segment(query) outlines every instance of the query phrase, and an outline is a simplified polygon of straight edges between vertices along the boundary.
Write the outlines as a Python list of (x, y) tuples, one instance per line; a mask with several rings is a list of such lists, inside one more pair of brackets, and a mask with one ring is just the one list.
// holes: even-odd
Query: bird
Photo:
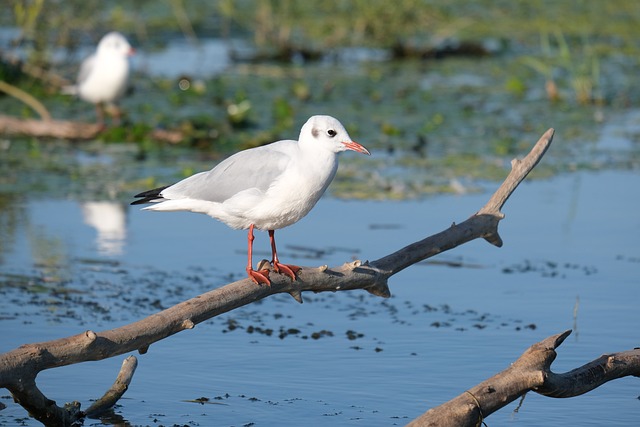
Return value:
[(97, 123), (102, 126), (104, 125), (104, 115), (103, 104), (107, 106), (114, 111), (114, 121), (120, 122), (120, 111), (116, 105), (116, 101), (123, 96), (127, 88), (130, 67), (129, 57), (135, 54), (135, 50), (121, 33), (113, 31), (103, 36), (97, 46), (96, 51), (81, 63), (76, 85), (63, 87), (63, 93), (77, 95), (83, 100), (96, 105)]
[(142, 192), (136, 195), (132, 205), (152, 203), (142, 210), (165, 211), (189, 211), (208, 215), (234, 229), (248, 229), (248, 259), (246, 270), (249, 278), (256, 284), (271, 285), (268, 269), (254, 270), (252, 264), (254, 229), (268, 231), (271, 246), (273, 270), (295, 280), (300, 267), (281, 263), (278, 257), (275, 240), (275, 230), (292, 225), (308, 214), (321, 197), (333, 179), (338, 169), (338, 154), (348, 150), (370, 155), (369, 149), (352, 140), (344, 126), (335, 118), (325, 115), (316, 115), (309, 118), (301, 128), (298, 140), (283, 140), (237, 152), (224, 160), (208, 171), (197, 173), (174, 184)]

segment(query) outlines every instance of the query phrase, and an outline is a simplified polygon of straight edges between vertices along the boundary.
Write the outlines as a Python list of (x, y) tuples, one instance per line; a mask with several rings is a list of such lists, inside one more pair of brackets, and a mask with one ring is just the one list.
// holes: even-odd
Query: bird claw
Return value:
[(285, 274), (286, 275), (292, 279), (292, 281), (296, 281), (296, 273), (301, 270), (301, 268), (297, 266), (292, 265), (282, 264), (278, 262), (273, 262), (273, 267), (276, 272), (281, 274)]
[(254, 283), (259, 285), (262, 283), (267, 284), (265, 285), (270, 286), (271, 283), (268, 277), (269, 277), (269, 271), (265, 269), (264, 270), (256, 271), (250, 268), (247, 268), (247, 272), (249, 277)]

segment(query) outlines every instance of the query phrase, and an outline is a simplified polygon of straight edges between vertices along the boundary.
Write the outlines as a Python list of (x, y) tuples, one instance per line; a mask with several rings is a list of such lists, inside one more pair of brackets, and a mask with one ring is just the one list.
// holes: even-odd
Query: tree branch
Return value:
[[(49, 117), (45, 120), (27, 119), (21, 119), (6, 115), (0, 114), (0, 134), (7, 135), (30, 136), (41, 138), (50, 138), (80, 140), (88, 140), (95, 139), (105, 128), (101, 124), (61, 120), (56, 120)], [(157, 129), (151, 129), (147, 135), (155, 140), (176, 144), (184, 140), (186, 136), (183, 132), (177, 130)]]
[(124, 360), (120, 371), (114, 383), (111, 387), (101, 398), (97, 400), (85, 411), (85, 415), (90, 418), (95, 418), (107, 411), (111, 409), (124, 394), (129, 386), (137, 367), (137, 358), (134, 356), (129, 356)]
[(372, 264), (391, 275), (396, 273), (411, 265), (479, 237), (485, 238), (488, 242), (498, 247), (502, 247), (502, 240), (498, 233), (498, 222), (503, 219), (505, 215), (500, 211), (508, 199), (522, 181), (538, 163), (549, 147), (552, 141), (554, 133), (554, 129), (548, 129), (534, 146), (530, 153), (522, 160), (515, 159), (511, 162), (512, 169), (508, 176), (486, 204), (472, 217), (460, 224), (453, 224), (449, 229), (408, 246), (394, 253), (373, 262)]
[(555, 374), (551, 372), (547, 373), (544, 383), (533, 391), (545, 396), (557, 398), (565, 398), (574, 397), (588, 392), (609, 381), (631, 375), (631, 376), (640, 377), (640, 347), (633, 350), (605, 355), (581, 367), (563, 374)]
[(9, 135), (24, 135), (38, 137), (40, 138), (45, 137), (65, 139), (79, 139), (86, 140), (95, 138), (102, 130), (102, 126), (98, 124), (94, 124), (68, 121), (52, 120), (19, 119), (14, 117), (4, 115), (0, 115), (0, 134)]
[(590, 391), (611, 380), (631, 375), (636, 377), (640, 376), (640, 349), (605, 355), (585, 365), (564, 374), (554, 374), (550, 368), (557, 355), (556, 350), (570, 334), (570, 330), (550, 337), (529, 347), (510, 367), (445, 403), (429, 410), (408, 424), (408, 427), (424, 427), (431, 426), (448, 427), (479, 426), (486, 417), (512, 402), (531, 390), (549, 397), (573, 397)]
[[(186, 329), (192, 329), (195, 325), (213, 317), (277, 293), (288, 293), (298, 301), (302, 303), (302, 291), (316, 292), (363, 289), (375, 295), (389, 297), (388, 279), (394, 274), (413, 264), (477, 238), (483, 238), (497, 246), (502, 246), (502, 241), (498, 233), (498, 224), (505, 216), (499, 211), (519, 184), (535, 166), (549, 147), (553, 136), (553, 128), (544, 134), (525, 158), (512, 161), (512, 170), (504, 182), (483, 208), (464, 222), (456, 224), (437, 234), (407, 246), (380, 259), (370, 262), (355, 261), (336, 267), (302, 268), (295, 283), (283, 275), (273, 274), (271, 286), (257, 286), (249, 279), (241, 280), (211, 291), (138, 321), (118, 328), (100, 332), (87, 331), (78, 335), (42, 343), (28, 344), (0, 355), (0, 386), (8, 389), (17, 401), (35, 417), (48, 425), (67, 425), (83, 415), (76, 409), (61, 409), (39, 392), (35, 383), (35, 376), (43, 370), (88, 361), (102, 360), (136, 350), (143, 355), (151, 344)], [(113, 405), (120, 396), (116, 398), (104, 399)], [(123, 394), (126, 386), (120, 389)]]
[(39, 114), (42, 120), (47, 121), (51, 120), (51, 116), (49, 112), (43, 104), (31, 95), (15, 86), (12, 85), (4, 81), (0, 80), (0, 91), (4, 92), (13, 97), (21, 101), (30, 107)]

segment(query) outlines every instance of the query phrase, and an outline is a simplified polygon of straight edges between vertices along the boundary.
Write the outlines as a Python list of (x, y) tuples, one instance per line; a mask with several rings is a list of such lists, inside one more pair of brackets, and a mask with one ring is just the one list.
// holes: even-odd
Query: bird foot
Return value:
[(288, 276), (293, 280), (291, 281), (296, 281), (296, 273), (301, 270), (301, 268), (297, 266), (293, 265), (282, 264), (274, 261), (273, 263), (273, 267), (275, 271), (281, 274), (284, 274)]
[(247, 268), (248, 277), (255, 283), (259, 285), (262, 283), (266, 284), (268, 287), (271, 284), (269, 278), (269, 271), (265, 269), (257, 271), (256, 271), (251, 268)]

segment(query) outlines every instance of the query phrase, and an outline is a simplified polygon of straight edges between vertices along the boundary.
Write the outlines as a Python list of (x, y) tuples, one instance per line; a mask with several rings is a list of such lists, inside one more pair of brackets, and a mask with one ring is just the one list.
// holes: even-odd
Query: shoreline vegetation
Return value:
[[(176, 149), (194, 151), (193, 157), (221, 158), (234, 151), (293, 136), (302, 117), (329, 112), (342, 120), (348, 129), (376, 151), (374, 171), (367, 171), (364, 179), (374, 191), (351, 187), (338, 177), (335, 194), (346, 197), (405, 198), (427, 193), (476, 191), (482, 181), (499, 179), (513, 155), (527, 148), (527, 134), (545, 131), (537, 123), (554, 125), (566, 141), (538, 172), (539, 177), (579, 169), (636, 168), (636, 155), (609, 155), (604, 162), (594, 141), (603, 125), (633, 110), (640, 93), (633, 83), (638, 64), (640, 5), (633, 2), (518, 2), (406, 1), (392, 7), (388, 2), (297, 2), (244, 1), (137, 3), (131, 9), (95, 2), (65, 2), (52, 14), (43, 0), (26, 3), (9, 0), (12, 12), (0, 19), (9, 43), (0, 50), (0, 80), (11, 90), (0, 93), (0, 131), (8, 140), (6, 156), (20, 163), (11, 153), (24, 144), (44, 155), (43, 144), (70, 141), (76, 150), (95, 140), (100, 144), (132, 144), (139, 161)], [(60, 94), (60, 88), (75, 78), (81, 50), (90, 47), (108, 30), (115, 28), (125, 32), (139, 52), (161, 52), (173, 39), (186, 40), (195, 51), (206, 38), (225, 40), (228, 68), (214, 75), (202, 76), (197, 68), (187, 75), (165, 76), (146, 73), (135, 67), (128, 95), (121, 102), (125, 115), (121, 124), (97, 128), (93, 110), (76, 98)], [(427, 167), (439, 180), (419, 175)], [(200, 167), (192, 161), (184, 167), (185, 171)], [(361, 172), (345, 169), (343, 176)]]

